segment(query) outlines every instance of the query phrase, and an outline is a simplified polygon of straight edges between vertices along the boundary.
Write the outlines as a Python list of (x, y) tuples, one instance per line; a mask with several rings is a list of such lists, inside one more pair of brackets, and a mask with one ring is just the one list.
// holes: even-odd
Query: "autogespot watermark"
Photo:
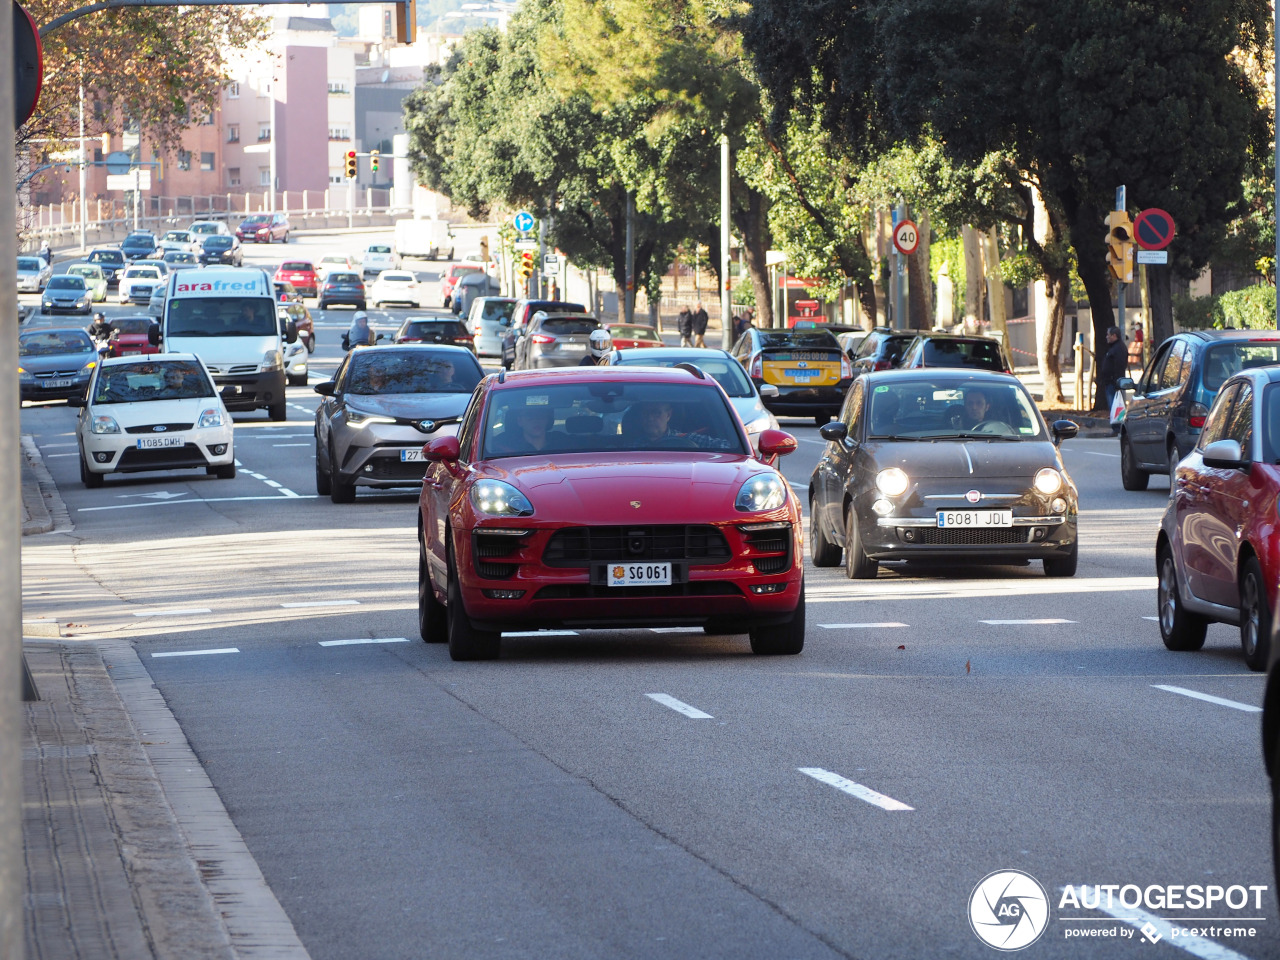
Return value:
[[(1204, 947), (1258, 936), (1259, 924), (1264, 923), (1263, 902), (1269, 887), (1265, 884), (1156, 884), (1110, 883), (1102, 884), (1069, 884), (1058, 889), (1057, 918), (1063, 939), (1134, 939), (1153, 945), (1165, 940), (1190, 948), (1194, 944)], [(1023, 950), (1045, 934), (1052, 916), (1050, 898), (1038, 880), (1021, 870), (1005, 869), (986, 875), (973, 890), (968, 903), (970, 924), (976, 935), (987, 945), (1002, 951)]]

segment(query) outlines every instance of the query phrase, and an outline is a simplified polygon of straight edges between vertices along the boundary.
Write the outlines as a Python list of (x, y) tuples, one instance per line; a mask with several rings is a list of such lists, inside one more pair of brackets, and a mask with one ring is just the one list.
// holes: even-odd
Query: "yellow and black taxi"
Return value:
[[(746, 331), (734, 347), (733, 353), (759, 389), (765, 407), (777, 417), (813, 417), (820, 427), (839, 413), (853, 376), (850, 360), (833, 334), (827, 330), (764, 330), (752, 328)], [(766, 389), (767, 384), (776, 387), (776, 392)]]

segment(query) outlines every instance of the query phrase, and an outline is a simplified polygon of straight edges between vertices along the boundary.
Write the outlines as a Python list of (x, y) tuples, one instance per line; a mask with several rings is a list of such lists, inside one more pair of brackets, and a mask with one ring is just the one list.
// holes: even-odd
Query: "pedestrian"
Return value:
[(700, 300), (696, 305), (697, 309), (692, 313), (692, 324), (693, 346), (699, 348), (705, 348), (705, 342), (704, 337), (708, 323), (708, 315)]
[(682, 306), (677, 318), (677, 327), (680, 337), (680, 347), (688, 347), (692, 346), (692, 314), (687, 306)]
[(48, 240), (43, 240), (38, 255), (44, 260), (46, 264), (52, 265), (52, 251)]
[(1128, 361), (1128, 349), (1117, 326), (1109, 326), (1106, 333), (1107, 346), (1098, 367), (1098, 379), (1104, 386), (1107, 411), (1111, 410), (1115, 396), (1119, 388), (1118, 381), (1127, 375)]

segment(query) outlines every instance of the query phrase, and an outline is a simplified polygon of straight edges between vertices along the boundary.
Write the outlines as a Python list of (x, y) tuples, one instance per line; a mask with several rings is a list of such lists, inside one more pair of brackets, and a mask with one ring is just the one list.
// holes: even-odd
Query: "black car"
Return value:
[(983, 369), (1012, 374), (1015, 370), (1000, 341), (990, 337), (932, 332), (917, 335), (908, 345), (897, 365), (903, 369), (914, 369), (944, 367)]
[(120, 249), (125, 258), (131, 261), (151, 257), (157, 252), (157, 243), (154, 233), (143, 231), (131, 234), (121, 243)]
[(880, 562), (898, 560), (950, 560), (996, 563), (1041, 559), (1047, 576), (1074, 576), (1077, 565), (1077, 490), (1064, 465), (1057, 444), (1078, 432), (1073, 421), (1057, 421), (1048, 428), (1029, 394), (1017, 379), (1005, 374), (940, 369), (872, 372), (855, 381), (838, 420), (820, 428), (827, 447), (810, 480), (811, 553), (815, 566), (837, 566), (843, 552), (846, 574), (851, 580), (875, 578)]
[(475, 349), (473, 336), (468, 332), (464, 322), (430, 317), (410, 317), (404, 321), (393, 338), (393, 343), (427, 343), (446, 344), (464, 347), (474, 353)]
[[(732, 352), (761, 391), (764, 404), (775, 416), (813, 417), (820, 426), (839, 412), (851, 381), (851, 363), (831, 331), (818, 329), (781, 330), (748, 328), (735, 344)], [(767, 384), (777, 387), (777, 395), (767, 395), (762, 388)]]
[(202, 250), (199, 256), (200, 263), (205, 265), (216, 264), (226, 264), (236, 266), (243, 266), (243, 253), (240, 240), (232, 235), (207, 235), (202, 242)]
[(1127, 490), (1146, 490), (1150, 473), (1173, 473), (1175, 467), (1196, 445), (1217, 392), (1229, 377), (1243, 369), (1280, 364), (1280, 332), (1241, 330), (1201, 330), (1181, 333), (1162, 342), (1138, 383), (1123, 378), (1118, 386), (1135, 392), (1126, 407), (1120, 434), (1122, 486)]
[(85, 261), (99, 265), (109, 286), (116, 286), (119, 281), (119, 275), (126, 265), (126, 257), (121, 249), (113, 248), (98, 248), (93, 250), (85, 257)]
[(318, 301), (318, 309), (324, 310), (335, 304), (351, 305), (362, 311), (366, 308), (366, 291), (362, 276), (358, 273), (342, 271), (328, 273), (319, 288)]
[(85, 331), (77, 328), (33, 330), (20, 334), (18, 357), (21, 401), (63, 400), (84, 395), (98, 358), (97, 347)]

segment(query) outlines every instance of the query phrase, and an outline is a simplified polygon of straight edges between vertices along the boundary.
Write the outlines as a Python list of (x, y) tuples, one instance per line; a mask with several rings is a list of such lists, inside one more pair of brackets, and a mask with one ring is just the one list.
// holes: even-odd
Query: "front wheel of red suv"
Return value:
[(419, 537), (418, 612), (419, 632), (423, 641), (429, 643), (442, 643), (448, 639), (446, 609), (436, 598), (430, 582), (424, 541)]
[(753, 654), (760, 655), (794, 655), (802, 652), (805, 638), (805, 606), (803, 585), (801, 585), (800, 599), (792, 618), (786, 623), (772, 626), (760, 627), (750, 631), (750, 641)]
[(475, 629), (464, 607), (456, 572), (450, 574), (447, 594), (448, 600), (446, 610), (449, 654), (453, 661), (490, 660), (499, 657), (501, 636), (498, 632)]

